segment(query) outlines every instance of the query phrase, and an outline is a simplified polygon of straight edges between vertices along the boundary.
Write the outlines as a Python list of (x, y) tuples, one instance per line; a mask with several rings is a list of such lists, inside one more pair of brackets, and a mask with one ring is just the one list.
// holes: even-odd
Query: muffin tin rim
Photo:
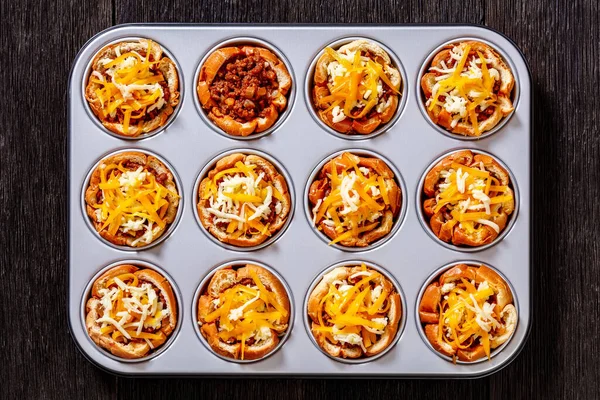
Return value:
[[(304, 87), (304, 97), (305, 105), (312, 118), (322, 130), (340, 139), (354, 141), (369, 140), (389, 131), (396, 125), (403, 115), (410, 96), (410, 85), (407, 84), (407, 74), (403, 64), (400, 59), (393, 50), (380, 41), (365, 35), (344, 35), (326, 43), (315, 53), (305, 72)], [(314, 71), (317, 62), (326, 47), (333, 47), (336, 51), (340, 47), (353, 41), (362, 39), (373, 42), (384, 50), (388, 55), (401, 76), (401, 92), (397, 108), (392, 118), (386, 123), (380, 126), (372, 132), (368, 134), (346, 134), (339, 132), (325, 124), (318, 115), (312, 100), (312, 94)]]
[[(105, 43), (94, 52), (86, 63), (81, 85), (81, 98), (87, 113), (89, 117), (97, 127), (105, 133), (117, 139), (128, 141), (132, 144), (136, 142), (152, 138), (166, 131), (169, 126), (174, 122), (178, 115), (183, 103), (185, 95), (185, 83), (181, 67), (178, 61), (174, 56), (172, 52), (168, 49), (159, 41), (146, 36), (136, 36), (126, 35)], [(164, 54), (168, 58), (173, 62), (177, 71), (179, 87), (179, 102), (174, 108), (172, 114), (168, 116), (167, 121), (161, 126), (147, 133), (143, 133), (137, 136), (129, 136), (113, 132), (106, 128), (99, 119), (93, 112), (85, 96), (87, 83), (91, 74), (92, 62), (98, 53), (108, 46), (122, 42), (131, 41), (138, 41), (140, 40), (150, 40), (158, 44), (161, 48)], [(69, 85), (71, 88), (71, 79)]]
[[(396, 236), (405, 223), (409, 208), (406, 184), (402, 175), (399, 170), (392, 161), (379, 153), (365, 148), (353, 147), (336, 151), (326, 156), (312, 169), (307, 179), (303, 193), (303, 205), (305, 217), (311, 231), (329, 247), (343, 252), (356, 254), (361, 253), (365, 253), (376, 249), (386, 244)], [(336, 243), (329, 245), (331, 239), (322, 232), (318, 230), (313, 222), (312, 215), (312, 211), (308, 197), (311, 185), (325, 164), (339, 155), (348, 152), (353, 154), (372, 157), (382, 160), (391, 169), (394, 174), (394, 179), (398, 185), (401, 192), (401, 204), (399, 213), (394, 222), (391, 230), (383, 237), (364, 247), (349, 247)]]
[[(423, 283), (417, 295), (414, 312), (416, 328), (420, 337), (428, 348), (437, 355), (448, 362), (453, 363), (452, 358), (441, 353), (435, 350), (425, 335), (423, 324), (420, 320), (419, 313), (420, 302), (427, 287), (437, 278), (443, 273), (455, 266), (460, 264), (464, 264), (477, 267), (484, 266), (488, 267), (499, 275), (509, 287), (513, 300), (513, 304), (517, 312), (517, 320), (515, 329), (507, 341), (491, 351), (490, 356), (490, 360), (500, 353), (510, 342), (519, 328), (521, 315), (517, 293), (509, 279), (497, 268), (489, 263), (471, 259), (464, 259), (450, 262), (434, 270), (426, 279)], [(490, 361), (485, 356), (476, 360), (470, 362), (466, 361), (456, 360), (456, 365), (472, 365)]]
[[(248, 27), (251, 32), (259, 32), (263, 35), (276, 34), (279, 28), (286, 34), (295, 27), (299, 33), (310, 35), (306, 30), (314, 28), (328, 35), (334, 35), (337, 27), (342, 30), (364, 31), (368, 28), (375, 28), (375, 34), (381, 36), (389, 32), (394, 35), (405, 33), (413, 28), (430, 36), (432, 31), (439, 30), (438, 35), (449, 37), (453, 31), (453, 24), (378, 25), (358, 24), (348, 27), (338, 24), (318, 25), (302, 24), (298, 25), (278, 24), (275, 29), (255, 24), (226, 24), (221, 27), (208, 24), (124, 24), (104, 30), (91, 38), (79, 51), (78, 56), (85, 55), (91, 46), (105, 37), (124, 31), (129, 32), (134, 29), (145, 31), (153, 28), (171, 35), (175, 32), (191, 31), (194, 36), (208, 31), (211, 35), (218, 31), (221, 37), (227, 37), (228, 29), (235, 31)], [(519, 344), (511, 347), (510, 355), (502, 359), (500, 364), (493, 363), (489, 368), (470, 370), (457, 369), (452, 372), (439, 370), (433, 375), (421, 372), (421, 376), (456, 377), (482, 377), (498, 371), (514, 361), (526, 342), (530, 330), (532, 308), (527, 306), (525, 314), (526, 318), (525, 333), (519, 333)], [(522, 83), (526, 89), (530, 86), (531, 76), (527, 68), (527, 63), (522, 53), (515, 43), (498, 31), (482, 26), (467, 24), (454, 24), (457, 28), (477, 34), (487, 35), (495, 39), (505, 42), (502, 48), (514, 53), (514, 58), (524, 79)], [(87, 346), (80, 346), (79, 332), (72, 332), (73, 337), (84, 355), (92, 362), (104, 369), (121, 376), (132, 375), (172, 375), (172, 372), (155, 370), (139, 371), (128, 369), (117, 369), (111, 364), (102, 364), (93, 357), (87, 355)], [(81, 73), (80, 60), (76, 58), (71, 71), (69, 97), (70, 136), (74, 134), (74, 123), (81, 117), (73, 115), (80, 114), (79, 106), (72, 97), (74, 77)], [(265, 374), (272, 375), (289, 375), (296, 376), (300, 373), (293, 370), (281, 371), (273, 370), (269, 367), (268, 371), (263, 369), (243, 370), (232, 369), (231, 372), (220, 372), (253, 376)], [(325, 368), (324, 373), (330, 376), (371, 376), (372, 374), (365, 370), (337, 369)], [(73, 139), (69, 137), (69, 174), (78, 169), (77, 157), (73, 156), (75, 148)], [(525, 113), (524, 117), (529, 121), (531, 114), (527, 105), (531, 100), (531, 92), (525, 89), (523, 99), (525, 111), (516, 109), (515, 114)], [(526, 225), (523, 230), (520, 223), (518, 233), (531, 244), (531, 236), (529, 228), (531, 216), (525, 220)], [(523, 278), (526, 282), (531, 280), (531, 255), (523, 260), (525, 274)], [(374, 376), (412, 376), (413, 374), (405, 372), (379, 371)], [(211, 375), (215, 373), (208, 371), (192, 370), (175, 374)], [(70, 273), (68, 287), (72, 288), (79, 279), (79, 274)], [(526, 137), (531, 135), (531, 122), (516, 128), (519, 131), (523, 129)], [(78, 227), (73, 215), (69, 215), (70, 228)], [(532, 172), (524, 165), (526, 181), (532, 177)], [(532, 204), (531, 199), (525, 200), (529, 207), (521, 211), (529, 211)], [(76, 244), (73, 240), (69, 245), (71, 258), (73, 251), (71, 245)], [(527, 185), (523, 187), (526, 195), (531, 186)], [(531, 144), (531, 138), (524, 140), (524, 144)], [(70, 175), (69, 181), (73, 181), (78, 177)], [(516, 126), (510, 126), (509, 131), (514, 130)], [(492, 253), (483, 253), (485, 258)], [(69, 318), (70, 327), (74, 326)], [(306, 376), (309, 372), (300, 372)], [(412, 178), (408, 183), (412, 186)], [(525, 285), (527, 290), (531, 285)], [(532, 298), (530, 294), (525, 299)], [(517, 167), (516, 172), (521, 172)], [(153, 251), (150, 255), (156, 255)]]
[[(383, 357), (396, 346), (405, 332), (408, 319), (406, 301), (404, 293), (400, 284), (395, 278), (393, 274), (377, 263), (362, 259), (354, 258), (353, 259), (338, 261), (326, 267), (318, 272), (311, 281), (306, 291), (303, 303), (302, 316), (306, 332), (314, 346), (324, 355), (335, 361), (346, 364), (355, 365), (373, 362)], [(309, 298), (315, 288), (321, 281), (324, 275), (338, 267), (344, 267), (359, 266), (363, 264), (380, 273), (392, 283), (400, 297), (401, 309), (401, 315), (395, 337), (389, 345), (379, 353), (372, 356), (362, 357), (354, 359), (333, 356), (325, 351), (317, 342), (312, 332), (311, 327), (312, 321), (307, 311)]]
[[(184, 202), (184, 191), (178, 174), (171, 164), (161, 155), (153, 151), (143, 148), (137, 148), (127, 146), (114, 149), (104, 154), (93, 163), (84, 177), (81, 184), (80, 205), (81, 211), (86, 225), (94, 236), (104, 244), (116, 250), (126, 252), (136, 252), (150, 249), (160, 244), (173, 235), (179, 225), (180, 221), (183, 216), (185, 206)], [(143, 246), (135, 247), (114, 244), (100, 235), (91, 222), (91, 218), (87, 215), (85, 194), (89, 186), (91, 177), (93, 173), (106, 158), (123, 152), (138, 152), (155, 157), (164, 164), (171, 173), (178, 191), (179, 201), (177, 212), (174, 220), (164, 232), (155, 240), (148, 244)]]
[[(91, 343), (98, 353), (120, 363), (135, 364), (151, 361), (166, 352), (175, 342), (180, 333), (183, 322), (183, 317), (182, 296), (179, 288), (169, 273), (154, 263), (137, 258), (124, 258), (110, 263), (101, 268), (90, 278), (81, 295), (80, 316), (81, 326), (87, 339)], [(92, 284), (104, 273), (113, 268), (125, 264), (133, 265), (141, 269), (150, 269), (162, 275), (167, 280), (173, 291), (177, 304), (177, 325), (166, 341), (155, 350), (150, 350), (149, 354), (143, 357), (132, 359), (127, 359), (114, 355), (108, 350), (103, 348), (95, 343), (89, 335), (86, 324), (86, 305), (91, 296)]]
[[(203, 122), (213, 131), (228, 139), (246, 142), (259, 139), (274, 133), (282, 127), (289, 118), (296, 104), (297, 90), (297, 83), (294, 69), (285, 55), (279, 48), (268, 41), (257, 37), (246, 35), (231, 36), (215, 43), (204, 53), (194, 71), (192, 86), (193, 94), (193, 99), (196, 110)], [(224, 47), (238, 47), (245, 44), (250, 44), (255, 47), (262, 47), (272, 52), (279, 60), (283, 62), (288, 71), (291, 81), (291, 87), (286, 96), (287, 101), (285, 109), (278, 116), (274, 124), (267, 129), (261, 132), (253, 132), (247, 136), (235, 135), (229, 134), (219, 127), (210, 119), (200, 103), (197, 92), (197, 87), (200, 74), (202, 68), (209, 56), (218, 50)]]
[[(202, 232), (215, 244), (227, 250), (242, 253), (248, 253), (260, 250), (274, 244), (281, 239), (291, 224), (295, 213), (296, 202), (295, 191), (295, 187), (290, 175), (283, 164), (276, 158), (261, 150), (254, 149), (249, 147), (234, 147), (220, 152), (208, 160), (196, 176), (194, 183), (192, 195), (192, 211), (197, 224)], [(239, 153), (247, 155), (256, 155), (261, 157), (272, 163), (277, 171), (284, 177), (290, 197), (290, 208), (287, 218), (283, 225), (278, 231), (265, 241), (254, 246), (245, 247), (237, 246), (222, 242), (208, 231), (202, 224), (199, 216), (197, 207), (198, 203), (198, 192), (201, 182), (214, 167), (218, 161), (227, 156), (235, 153)]]
[[(193, 328), (199, 340), (208, 351), (213, 355), (225, 361), (240, 364), (253, 364), (265, 360), (281, 350), (289, 338), (292, 332), (296, 315), (295, 303), (292, 291), (283, 276), (277, 272), (274, 268), (263, 262), (244, 258), (235, 258), (228, 261), (213, 265), (201, 279), (195, 290), (191, 306), (191, 317)], [(279, 343), (269, 352), (260, 358), (248, 360), (236, 359), (219, 354), (213, 349), (201, 333), (198, 317), (198, 304), (199, 300), (213, 276), (218, 271), (230, 267), (240, 267), (248, 264), (253, 264), (261, 267), (272, 273), (280, 282), (283, 286), (286, 292), (290, 306), (288, 326), (284, 334), (279, 337)]]
[[(416, 93), (415, 97), (417, 101), (419, 109), (423, 117), (430, 126), (438, 132), (449, 138), (461, 141), (470, 142), (486, 139), (501, 131), (509, 122), (515, 113), (519, 105), (520, 95), (520, 80), (517, 71), (511, 58), (498, 46), (492, 41), (474, 36), (459, 36), (442, 43), (433, 49), (422, 62), (416, 78)], [(484, 132), (478, 136), (469, 136), (450, 132), (441, 126), (433, 122), (426, 109), (423, 92), (421, 86), (421, 79), (428, 69), (433, 58), (442, 50), (447, 46), (463, 42), (464, 41), (475, 41), (483, 43), (489, 46), (500, 55), (501, 59), (507, 63), (515, 81), (511, 98), (513, 109), (507, 116), (503, 117), (491, 130)]]

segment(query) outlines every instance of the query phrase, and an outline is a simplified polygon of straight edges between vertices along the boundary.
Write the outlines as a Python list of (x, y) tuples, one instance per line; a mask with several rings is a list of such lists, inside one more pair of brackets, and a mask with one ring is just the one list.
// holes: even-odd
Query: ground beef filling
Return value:
[[(480, 106), (477, 106), (475, 110), (477, 117), (478, 122), (482, 122), (489, 118), (493, 114), (495, 110), (495, 106), (488, 106), (485, 110), (481, 110)], [(449, 58), (445, 60), (446, 65), (449, 69), (453, 68), (458, 61), (452, 58)], [(497, 96), (500, 89), (501, 81), (499, 80), (495, 80), (492, 91)], [(473, 57), (479, 57), (476, 51), (470, 51), (469, 54), (468, 59), (471, 59)], [(444, 102), (447, 96), (438, 96), (439, 101)], [(486, 63), (488, 69), (494, 67), (490, 64)], [(438, 72), (434, 72), (437, 76), (441, 76), (442, 74)]]
[(279, 87), (276, 73), (266, 60), (255, 53), (250, 55), (241, 55), (233, 58), (221, 66), (209, 89), (211, 98), (215, 102), (221, 113), (228, 116), (241, 123), (247, 122), (256, 118), (265, 116), (265, 110), (271, 106), (272, 96), (276, 94)]

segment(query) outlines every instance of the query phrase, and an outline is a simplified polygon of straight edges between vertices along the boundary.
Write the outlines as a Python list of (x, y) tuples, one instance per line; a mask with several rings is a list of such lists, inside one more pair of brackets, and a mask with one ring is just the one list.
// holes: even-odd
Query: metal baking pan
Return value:
[[(91, 38), (78, 54), (71, 72), (69, 88), (68, 195), (69, 234), (68, 311), (71, 334), (83, 354), (94, 364), (112, 373), (129, 376), (174, 375), (429, 377), (458, 378), (479, 377), (494, 373), (512, 361), (522, 349), (531, 325), (531, 127), (532, 94), (529, 70), (521, 52), (507, 37), (483, 27), (462, 25), (429, 25), (357, 26), (133, 24), (113, 27)], [(458, 261), (478, 261), (494, 267), (506, 277), (518, 302), (519, 322), (511, 341), (489, 361), (453, 364), (439, 356), (423, 338), (416, 311), (418, 296), (437, 270)], [(344, 363), (326, 356), (315, 344), (306, 327), (305, 297), (316, 277), (329, 266), (351, 260), (361, 260), (380, 267), (392, 276), (401, 289), (403, 308), (402, 326), (395, 343), (382, 356), (358, 363)], [(432, 162), (445, 153), (461, 148), (491, 153), (508, 167), (518, 191), (517, 210), (501, 241), (474, 252), (441, 245), (424, 228), (418, 201), (422, 176)], [(240, 260), (258, 262), (275, 270), (289, 286), (294, 311), (289, 332), (278, 350), (262, 360), (250, 363), (231, 362), (213, 354), (199, 336), (196, 324), (196, 299), (199, 286), (215, 267)], [(233, 148), (262, 152), (285, 167), (293, 202), (290, 223), (275, 241), (248, 252), (225, 247), (208, 238), (195, 218), (195, 187), (200, 173), (214, 157)], [(131, 37), (147, 37), (160, 43), (179, 67), (182, 100), (170, 122), (161, 132), (140, 140), (127, 140), (107, 133), (90, 112), (82, 93), (91, 59), (105, 44)], [(397, 227), (383, 244), (354, 252), (327, 245), (306, 217), (306, 186), (319, 163), (331, 154), (348, 149), (382, 155), (398, 173), (403, 193), (403, 208)], [(166, 161), (176, 175), (182, 202), (177, 220), (160, 244), (141, 250), (125, 250), (102, 241), (89, 224), (81, 201), (91, 168), (106, 155), (121, 149), (138, 149), (154, 153)], [(516, 78), (515, 110), (495, 132), (477, 140), (466, 140), (446, 134), (429, 122), (420, 99), (419, 77), (424, 64), (442, 44), (470, 37), (491, 43), (509, 64)], [(349, 138), (334, 134), (315, 118), (306, 88), (315, 57), (326, 45), (358, 36), (382, 42), (396, 61), (403, 76), (403, 96), (396, 116), (383, 132), (364, 138)], [(126, 260), (157, 268), (169, 276), (179, 302), (179, 327), (158, 354), (137, 362), (123, 362), (95, 345), (86, 334), (83, 309), (92, 279), (107, 266)], [(293, 82), (287, 110), (268, 133), (242, 141), (218, 133), (199, 108), (194, 88), (200, 63), (210, 50), (228, 40), (263, 43), (274, 49), (287, 63)]]

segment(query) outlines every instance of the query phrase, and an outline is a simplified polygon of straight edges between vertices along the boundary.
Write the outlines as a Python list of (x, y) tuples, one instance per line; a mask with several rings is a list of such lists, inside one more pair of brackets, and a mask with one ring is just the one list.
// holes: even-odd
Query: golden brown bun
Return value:
[(281, 282), (273, 273), (262, 267), (252, 264), (248, 264), (243, 267), (235, 270), (231, 266), (216, 271), (198, 302), (197, 317), (201, 325), (200, 330), (203, 336), (214, 351), (223, 356), (236, 359), (241, 359), (241, 342), (229, 344), (221, 340), (218, 336), (219, 332), (216, 321), (206, 322), (206, 316), (216, 309), (213, 300), (218, 299), (221, 293), (247, 279), (251, 279), (251, 270), (255, 273), (266, 289), (274, 294), (279, 305), (287, 311), (287, 316), (283, 316), (273, 326), (270, 337), (260, 342), (256, 342), (251, 345), (246, 344), (244, 351), (244, 360), (253, 360), (261, 358), (273, 351), (280, 341), (279, 337), (284, 335), (289, 326), (290, 310), (290, 304), (287, 292)]
[[(271, 127), (277, 120), (280, 114), (287, 106), (287, 94), (292, 84), (292, 79), (284, 63), (272, 52), (264, 48), (247, 46), (241, 47), (225, 47), (217, 50), (210, 54), (201, 68), (196, 88), (198, 98), (203, 108), (208, 111), (208, 117), (220, 128), (225, 132), (234, 136), (247, 136), (253, 133), (259, 133)], [(276, 73), (279, 88), (271, 97), (272, 103), (265, 111), (265, 117), (257, 117), (245, 122), (240, 122), (227, 115), (223, 115), (217, 104), (210, 96), (210, 88), (220, 68), (232, 58), (242, 55), (251, 55), (256, 53), (265, 60)]]
[[(338, 132), (346, 134), (368, 134), (373, 132), (380, 126), (389, 122), (397, 110), (399, 102), (399, 95), (394, 93), (390, 95), (391, 103), (383, 112), (377, 112), (369, 119), (354, 120), (350, 118), (346, 118), (339, 122), (333, 122), (333, 115), (331, 110), (326, 110), (329, 106), (321, 107), (319, 103), (321, 99), (331, 94), (328, 88), (328, 78), (327, 67), (334, 59), (328, 54), (324, 52), (316, 62), (313, 81), (312, 95), (313, 103), (321, 120), (327, 125)], [(401, 76), (398, 70), (393, 64), (389, 56), (383, 48), (376, 44), (367, 40), (359, 39), (342, 46), (337, 51), (343, 52), (348, 51), (352, 52), (359, 51), (369, 54), (373, 61), (381, 65), (384, 71), (392, 84), (393, 89), (400, 92), (401, 82)]]
[(464, 264), (458, 264), (442, 273), (438, 278), (428, 285), (419, 303), (419, 318), (424, 327), (425, 335), (435, 350), (445, 355), (452, 357), (456, 356), (461, 361), (470, 362), (478, 360), (486, 356), (483, 345), (475, 344), (465, 349), (458, 348), (454, 342), (450, 343), (438, 339), (441, 298), (443, 294), (441, 290), (444, 284), (458, 282), (462, 279), (479, 284), (485, 281), (494, 292), (496, 305), (494, 311), (502, 325), (490, 341), (490, 349), (495, 349), (508, 340), (515, 331), (517, 323), (517, 311), (513, 304), (513, 298), (509, 287), (505, 280), (495, 271), (484, 265), (477, 266)]
[(117, 58), (117, 49), (119, 49), (121, 54), (134, 51), (145, 57), (148, 47), (149, 42), (151, 46), (150, 55), (150, 61), (155, 61), (159, 60), (158, 69), (162, 74), (167, 84), (170, 94), (169, 99), (154, 118), (145, 122), (139, 127), (136, 125), (130, 125), (128, 132), (124, 132), (124, 125), (120, 122), (112, 122), (106, 119), (102, 113), (102, 103), (95, 91), (101, 87), (101, 85), (92, 81), (92, 76), (91, 74), (86, 87), (85, 96), (93, 112), (103, 125), (112, 132), (123, 136), (134, 137), (151, 132), (165, 125), (170, 116), (173, 114), (174, 107), (179, 104), (179, 80), (177, 70), (174, 62), (167, 57), (163, 57), (163, 51), (161, 47), (158, 43), (145, 39), (141, 39), (137, 42), (133, 41), (121, 42), (106, 46), (96, 54), (92, 62), (92, 71), (96, 71), (102, 73), (105, 69), (100, 61), (105, 58), (112, 59)]
[[(200, 183), (198, 191), (198, 198), (197, 209), (198, 215), (203, 226), (207, 230), (220, 241), (234, 246), (245, 247), (250, 247), (255, 246), (264, 242), (271, 237), (281, 229), (287, 220), (291, 207), (291, 200), (287, 183), (283, 175), (279, 173), (273, 164), (262, 157), (255, 155), (247, 155), (240, 153), (235, 153), (224, 157), (217, 162), (216, 165)], [(201, 199), (206, 187), (216, 174), (226, 169), (233, 168), (238, 161), (248, 165), (255, 165), (261, 168), (265, 173), (264, 180), (271, 183), (279, 192), (283, 198), (281, 202), (281, 211), (270, 224), (268, 228), (268, 234), (259, 233), (234, 237), (224, 229), (220, 229), (213, 221), (213, 215), (206, 209), (210, 207), (209, 199)]]
[[(346, 280), (352, 275), (363, 270), (359, 265), (354, 267), (337, 267), (323, 275), (320, 282), (316, 285), (309, 297), (307, 304), (307, 311), (308, 315), (312, 321), (311, 328), (312, 333), (320, 347), (329, 354), (335, 357), (352, 358), (367, 357), (375, 355), (380, 353), (388, 347), (393, 341), (398, 330), (402, 312), (400, 297), (392, 283), (382, 275), (373, 280), (377, 285), (381, 285), (385, 291), (389, 293), (388, 300), (390, 303), (390, 307), (386, 315), (388, 319), (388, 323), (378, 340), (364, 352), (360, 346), (344, 346), (341, 344), (335, 344), (330, 342), (324, 333), (316, 329), (319, 325), (318, 315), (320, 311), (320, 304), (322, 299), (328, 294), (331, 284), (337, 280)], [(374, 271), (371, 268), (366, 271)]]
[[(159, 160), (156, 157), (139, 152), (125, 151), (108, 157), (102, 160), (91, 175), (88, 187), (85, 192), (86, 212), (95, 228), (103, 238), (114, 244), (118, 245), (134, 247), (141, 247), (146, 246), (158, 239), (168, 228), (174, 221), (177, 214), (179, 203), (178, 190), (172, 172)], [(94, 206), (103, 203), (98, 201), (97, 194), (102, 191), (99, 187), (101, 180), (100, 176), (102, 166), (112, 164), (127, 163), (128, 161), (137, 165), (142, 166), (144, 170), (153, 174), (155, 178), (162, 175), (165, 178), (162, 185), (170, 191), (167, 195), (168, 206), (163, 218), (166, 223), (164, 227), (154, 224), (152, 231), (152, 240), (147, 244), (139, 241), (134, 245), (136, 238), (128, 234), (124, 234), (119, 229), (114, 235), (108, 232), (106, 228), (102, 231), (103, 222), (97, 221)], [(136, 169), (130, 168), (123, 166), (127, 169)]]
[[(511, 100), (511, 93), (515, 83), (513, 75), (510, 69), (498, 53), (489, 46), (483, 43), (475, 41), (467, 41), (457, 44), (462, 46), (471, 45), (471, 51), (480, 51), (486, 60), (491, 60), (491, 68), (495, 68), (499, 72), (500, 78), (500, 85), (497, 94), (497, 99), (493, 106), (495, 107), (493, 113), (486, 119), (478, 123), (479, 130), (480, 134), (492, 129), (505, 117), (514, 110)], [(477, 136), (475, 129), (471, 122), (461, 121), (457, 123), (455, 127), (451, 127), (452, 119), (452, 115), (439, 105), (430, 110), (428, 106), (426, 108), (427, 112), (433, 122), (443, 127), (447, 130), (453, 133), (468, 136)], [(436, 83), (437, 74), (433, 72), (426, 72), (421, 79), (421, 87), (426, 99), (432, 98), (433, 87)], [(451, 50), (456, 44), (450, 44), (440, 51), (432, 60), (430, 67), (442, 67), (441, 62), (448, 59)]]
[[(399, 186), (394, 178), (394, 174), (387, 164), (383, 160), (372, 157), (363, 157), (350, 153), (344, 153), (332, 159), (324, 165), (316, 179), (311, 185), (309, 189), (309, 200), (311, 204), (311, 209), (316, 205), (319, 199), (324, 199), (327, 186), (330, 187), (330, 179), (326, 176), (332, 172), (332, 164), (335, 163), (338, 172), (351, 166), (346, 157), (350, 158), (360, 167), (366, 167), (371, 169), (384, 178), (390, 202), (390, 206), (385, 209), (380, 220), (380, 225), (376, 228), (367, 232), (361, 233), (356, 237), (346, 239), (339, 242), (340, 246), (353, 247), (365, 247), (385, 236), (392, 230), (395, 220), (399, 213), (401, 208), (402, 194)], [(333, 240), (339, 235), (335, 228), (324, 223), (324, 221), (318, 221), (319, 226), (323, 233)]]
[(462, 245), (474, 247), (486, 245), (494, 241), (500, 235), (493, 228), (486, 225), (482, 225), (471, 232), (465, 229), (461, 228), (460, 224), (453, 224), (445, 218), (443, 208), (434, 213), (437, 203), (435, 199), (437, 185), (441, 178), (441, 172), (450, 170), (452, 162), (471, 167), (477, 168), (482, 165), (492, 176), (498, 180), (500, 185), (509, 187), (505, 194), (512, 196), (512, 199), (499, 204), (493, 204), (490, 209), (492, 213), (499, 213), (488, 220), (498, 225), (500, 233), (506, 226), (510, 215), (515, 209), (514, 191), (510, 188), (510, 177), (508, 171), (497, 162), (493, 157), (483, 154), (474, 154), (469, 150), (459, 150), (445, 157), (429, 170), (424, 179), (423, 192), (426, 197), (423, 202), (423, 212), (429, 219), (429, 223), (433, 232), (440, 240), (457, 245)]
[(116, 356), (127, 359), (134, 359), (143, 357), (149, 354), (152, 349), (144, 339), (133, 339), (126, 344), (114, 340), (110, 334), (101, 334), (101, 324), (96, 322), (102, 315), (102, 307), (99, 290), (105, 288), (108, 281), (117, 276), (128, 273), (134, 273), (140, 281), (145, 281), (150, 283), (158, 290), (165, 302), (165, 307), (171, 311), (168, 320), (162, 320), (160, 330), (153, 332), (161, 337), (154, 339), (149, 339), (155, 350), (164, 343), (177, 325), (177, 302), (170, 284), (163, 276), (154, 270), (142, 269), (130, 264), (122, 264), (110, 269), (97, 278), (92, 285), (92, 295), (86, 303), (86, 328), (91, 339), (99, 346), (107, 350)]

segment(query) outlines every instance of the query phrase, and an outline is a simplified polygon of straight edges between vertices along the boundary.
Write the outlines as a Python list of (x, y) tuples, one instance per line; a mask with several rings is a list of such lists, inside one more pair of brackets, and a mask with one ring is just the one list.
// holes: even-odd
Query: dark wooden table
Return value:
[[(600, 398), (600, 341), (598, 337), (600, 318), (600, 184), (600, 128), (598, 108), (600, 17), (597, 0), (544, 2), (505, 0), (424, 1), (360, 0), (342, 2), (295, 0), (216, 0), (188, 4), (154, 0), (135, 2), (104, 0), (42, 2), (3, 0), (0, 6), (0, 104), (2, 128), (0, 132), (0, 322), (0, 398), (79, 398), (83, 399), (189, 397), (224, 398), (347, 398), (358, 395), (375, 399), (424, 397), (461, 399), (480, 398)], [(533, 329), (523, 352), (512, 364), (489, 378), (466, 381), (369, 380), (338, 380), (124, 379), (107, 374), (88, 363), (76, 348), (68, 332), (66, 310), (67, 237), (66, 226), (66, 93), (69, 68), (79, 48), (94, 34), (115, 24), (158, 21), (171, 22), (408, 23), (481, 23), (509, 35), (523, 51), (530, 64), (535, 94), (534, 140), (534, 292)]]

